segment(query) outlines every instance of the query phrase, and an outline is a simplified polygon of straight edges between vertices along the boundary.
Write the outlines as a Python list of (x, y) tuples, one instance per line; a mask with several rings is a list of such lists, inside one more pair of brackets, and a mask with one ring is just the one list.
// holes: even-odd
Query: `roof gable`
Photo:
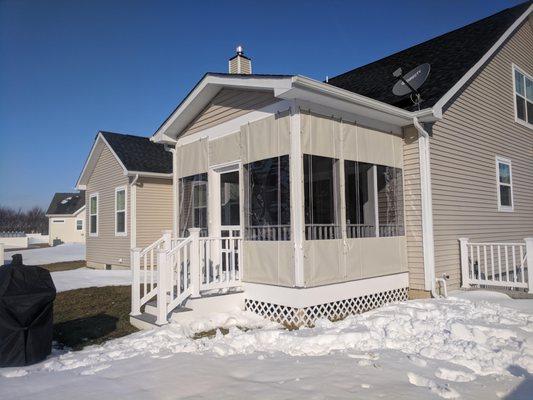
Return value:
[(431, 71), (428, 79), (420, 91), (423, 101), (422, 108), (432, 107), (456, 85), (491, 49), (505, 33), (530, 7), (531, 0), (468, 25), (366, 65), (329, 79), (329, 84), (408, 110), (414, 110), (409, 95), (400, 97), (396, 96), (392, 93), (392, 88), (396, 80), (391, 73), (401, 66), (405, 73), (420, 64), (427, 62), (431, 64)]

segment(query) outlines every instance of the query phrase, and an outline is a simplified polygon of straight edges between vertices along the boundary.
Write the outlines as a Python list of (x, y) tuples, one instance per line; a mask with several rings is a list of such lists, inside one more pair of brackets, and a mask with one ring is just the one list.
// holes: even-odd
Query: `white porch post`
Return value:
[(140, 305), (140, 267), (141, 259), (140, 255), (142, 248), (131, 248), (132, 272), (131, 309), (130, 315), (135, 316), (141, 314)]
[(5, 255), (4, 250), (4, 244), (2, 243), (0, 243), (0, 265), (4, 265), (5, 261), (4, 259)]
[(200, 228), (190, 228), (189, 231), (192, 238), (191, 246), (190, 251), (191, 251), (190, 258), (191, 268), (190, 266), (191, 282), (191, 297), (196, 298), (200, 297), (201, 272), (200, 261), (199, 246)]
[(304, 203), (303, 184), (304, 180), (303, 173), (303, 156), (301, 144), (301, 120), (302, 114), (300, 113), (298, 104), (293, 101), (290, 108), (290, 194), (291, 210), (292, 240), (294, 244), (295, 287), (305, 287), (304, 272), (304, 256), (303, 251), (304, 229), (304, 211), (303, 207)]
[(528, 292), (529, 294), (533, 294), (533, 238), (525, 238), (524, 240), (526, 244), (526, 262), (528, 273), (527, 272), (528, 280)]
[(459, 238), (460, 245), (461, 275), (461, 283), (462, 281), (461, 287), (467, 289), (465, 288), (470, 288), (469, 275), (469, 265), (468, 252), (468, 248), (469, 238)]
[(157, 315), (156, 324), (163, 325), (167, 323), (167, 277), (168, 273), (167, 256), (167, 251), (163, 249), (160, 249), (157, 254), (157, 274), (158, 278), (157, 283)]

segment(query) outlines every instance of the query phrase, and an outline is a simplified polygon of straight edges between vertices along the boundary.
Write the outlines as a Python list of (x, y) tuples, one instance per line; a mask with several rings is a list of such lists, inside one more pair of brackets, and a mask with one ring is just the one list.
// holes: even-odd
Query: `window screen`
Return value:
[(200, 235), (205, 237), (208, 233), (208, 215), (207, 211), (208, 181), (208, 177), (207, 173), (199, 174), (179, 179), (179, 233), (180, 237), (185, 237), (189, 235), (188, 228), (201, 228)]

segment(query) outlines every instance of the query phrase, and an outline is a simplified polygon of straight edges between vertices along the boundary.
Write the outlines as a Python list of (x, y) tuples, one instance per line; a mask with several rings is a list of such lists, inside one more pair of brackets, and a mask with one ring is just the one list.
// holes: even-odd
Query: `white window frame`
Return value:
[[(89, 236), (94, 237), (98, 237), (99, 225), (99, 194), (98, 192), (90, 195), (89, 202)], [(94, 214), (91, 213), (91, 206), (92, 198), (96, 198), (96, 213)], [(92, 220), (91, 216), (96, 216), (96, 232), (92, 233), (92, 225), (91, 220)]]
[[(527, 73), (522, 69), (513, 63), (512, 66), (512, 71), (513, 93), (514, 115), (515, 122), (520, 124), (533, 130), (533, 124), (531, 124), (527, 121), (528, 117), (527, 112), (527, 103), (529, 100), (524, 96), (523, 96), (517, 92), (516, 88), (515, 71), (517, 71), (523, 75), (527, 78), (533, 81), (533, 77)], [(517, 111), (517, 104), (516, 97), (517, 95), (525, 99), (526, 102), (525, 111), (526, 120), (525, 121), (518, 118)], [(524, 90), (527, 90), (527, 87), (524, 81)]]
[[(127, 200), (128, 199), (127, 194), (127, 186), (121, 186), (115, 188), (114, 205), (114, 226), (115, 236), (127, 236)], [(117, 213), (123, 211), (124, 213), (124, 232), (118, 232), (117, 229)], [(124, 210), (117, 210), (117, 193), (120, 191), (124, 191)]]
[[(76, 219), (76, 231), (83, 231), (83, 219)], [(78, 228), (78, 222), (81, 222), (81, 228)]]
[[(496, 182), (498, 206), (498, 211), (503, 212), (514, 212), (514, 193), (513, 189), (512, 168), (512, 164), (510, 159), (504, 157), (496, 156)], [(503, 206), (501, 203), (500, 186), (509, 186), (510, 190), (511, 206)], [(500, 182), (500, 173), (499, 164), (505, 164), (509, 166), (509, 177), (510, 183), (508, 184)]]

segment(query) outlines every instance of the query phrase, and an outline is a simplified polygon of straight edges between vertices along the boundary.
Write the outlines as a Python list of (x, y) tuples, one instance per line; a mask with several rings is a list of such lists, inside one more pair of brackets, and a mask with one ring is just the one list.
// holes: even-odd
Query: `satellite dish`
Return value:
[(425, 63), (416, 67), (404, 75), (403, 76), (401, 68), (397, 69), (393, 74), (394, 77), (399, 78), (392, 90), (396, 96), (403, 96), (408, 94), (414, 92), (418, 95), (417, 89), (421, 87), (424, 83), (428, 77), (430, 72), (430, 63)]

